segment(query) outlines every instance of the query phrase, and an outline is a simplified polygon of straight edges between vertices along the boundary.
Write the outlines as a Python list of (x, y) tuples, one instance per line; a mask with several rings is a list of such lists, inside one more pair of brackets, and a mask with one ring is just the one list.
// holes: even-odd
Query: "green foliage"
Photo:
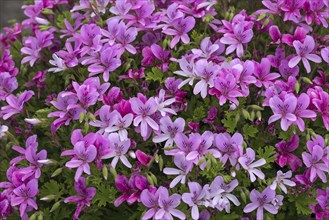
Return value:
[(258, 132), (258, 129), (254, 126), (250, 126), (252, 125), (245, 124), (243, 127), (243, 132), (244, 138), (248, 139), (248, 137), (252, 138), (255, 137)]
[(290, 194), (289, 197), (289, 202), (291, 202), (295, 203), (296, 209), (298, 214), (303, 215), (308, 215), (312, 214), (312, 210), (310, 209), (309, 205), (313, 204), (313, 205), (317, 203), (317, 201), (313, 198), (315, 197), (310, 196), (305, 193), (303, 193), (298, 195), (294, 194)]
[(263, 148), (259, 148), (257, 151), (259, 159), (260, 158), (264, 158), (266, 160), (266, 164), (263, 166), (266, 168), (271, 168), (270, 162), (271, 163), (273, 163), (276, 159), (274, 155), (276, 154), (276, 148), (275, 148), (272, 146), (266, 146)]

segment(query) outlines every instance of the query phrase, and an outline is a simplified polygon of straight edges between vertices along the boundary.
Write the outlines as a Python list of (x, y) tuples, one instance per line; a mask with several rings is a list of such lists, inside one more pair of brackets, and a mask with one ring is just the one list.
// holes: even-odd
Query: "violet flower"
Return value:
[(75, 176), (75, 181), (77, 182), (81, 176), (83, 172), (89, 175), (90, 175), (90, 168), (89, 163), (93, 162), (95, 160), (97, 153), (96, 147), (93, 145), (86, 146), (86, 143), (83, 141), (78, 141), (78, 142), (74, 144), (74, 156), (70, 161), (66, 163), (66, 167), (71, 168), (77, 168), (77, 170)]
[(203, 201), (202, 200), (206, 194), (205, 190), (202, 187), (199, 183), (195, 182), (189, 182), (188, 185), (190, 193), (184, 193), (182, 196), (182, 201), (191, 207), (192, 207), (191, 210), (192, 219), (194, 220), (198, 220), (200, 216), (198, 207), (199, 205), (203, 205)]
[(182, 118), (177, 118), (173, 123), (169, 116), (166, 116), (160, 119), (160, 129), (162, 132), (162, 134), (160, 134), (154, 137), (152, 140), (154, 143), (158, 143), (166, 141), (164, 147), (173, 146), (174, 139), (176, 138), (177, 134), (182, 133), (183, 133), (185, 125), (185, 120)]
[(275, 206), (271, 204), (272, 201), (275, 197), (275, 191), (273, 190), (269, 187), (268, 187), (261, 193), (255, 189), (252, 190), (250, 194), (250, 199), (252, 203), (247, 204), (243, 210), (245, 213), (249, 213), (257, 209), (257, 220), (262, 220), (263, 218), (263, 211), (264, 209), (272, 214), (277, 214), (278, 210)]
[(167, 189), (164, 189), (159, 195), (159, 208), (155, 214), (155, 219), (173, 219), (172, 215), (173, 216), (177, 217), (177, 218), (182, 220), (186, 219), (186, 218), (185, 214), (177, 209), (175, 208), (180, 204), (181, 196), (178, 194), (174, 194), (170, 196)]
[(181, 76), (186, 77), (188, 77), (178, 85), (178, 89), (179, 89), (185, 85), (185, 84), (189, 83), (189, 85), (193, 85), (194, 79), (197, 77), (195, 71), (194, 72), (195, 66), (193, 59), (189, 60), (185, 57), (183, 57), (179, 60), (178, 60), (181, 70), (179, 71), (175, 71), (174, 73)]
[(178, 175), (178, 176), (174, 178), (170, 184), (170, 188), (172, 188), (176, 186), (180, 181), (181, 184), (185, 184), (186, 182), (186, 177), (189, 172), (191, 172), (193, 165), (191, 161), (186, 160), (184, 154), (176, 154), (174, 157), (174, 164), (180, 169), (172, 168), (164, 168), (163, 172), (168, 175)]
[(24, 215), (29, 206), (36, 210), (38, 209), (38, 206), (35, 201), (35, 197), (38, 193), (38, 181), (37, 179), (33, 179), (31, 180), (25, 184), (23, 184), (16, 188), (13, 192), (13, 196), (11, 200), (11, 205), (14, 206), (19, 206), (20, 214), (21, 217), (23, 218)]
[(129, 113), (130, 114), (126, 114), (123, 118), (121, 115), (118, 111), (115, 110), (110, 114), (114, 115), (112, 113), (115, 113), (115, 116), (114, 116), (116, 119), (105, 128), (105, 132), (111, 133), (112, 132), (118, 132), (119, 136), (121, 141), (124, 141), (128, 139), (128, 133), (127, 128), (128, 130), (133, 121), (133, 114)]
[(310, 53), (314, 50), (315, 46), (315, 43), (313, 37), (307, 35), (303, 43), (297, 40), (294, 41), (293, 44), (297, 54), (297, 56), (293, 57), (289, 62), (288, 64), (290, 68), (292, 68), (296, 66), (301, 60), (308, 74), (309, 72), (310, 74), (311, 70), (310, 64), (308, 60), (310, 60), (316, 63), (321, 63), (321, 57), (318, 56), (318, 55)]
[(162, 32), (168, 35), (170, 35), (174, 36), (172, 40), (171, 39), (170, 47), (173, 48), (174, 48), (177, 43), (181, 40), (184, 44), (186, 44), (190, 42), (190, 39), (188, 35), (187, 34), (195, 25), (195, 19), (191, 16), (187, 16), (189, 17), (175, 19), (171, 24), (172, 26), (172, 28), (165, 28)]
[(265, 165), (266, 163), (265, 159), (262, 158), (256, 161), (255, 160), (255, 151), (251, 148), (247, 148), (246, 150), (246, 154), (240, 157), (238, 160), (241, 165), (244, 169), (248, 171), (250, 178), (251, 182), (254, 182), (256, 179), (255, 175), (256, 176), (261, 179), (264, 179), (265, 177), (264, 173), (258, 169), (255, 168)]
[(233, 33), (225, 33), (223, 37), (219, 41), (224, 44), (230, 45), (226, 50), (226, 54), (229, 54), (236, 50), (237, 55), (238, 57), (242, 57), (244, 55), (244, 51), (243, 47), (245, 43), (246, 44), (250, 42), (253, 36), (253, 32), (251, 28), (249, 29), (245, 29), (245, 25), (244, 23), (240, 23), (233, 26)]
[(28, 101), (34, 94), (34, 92), (29, 90), (30, 91), (26, 91), (26, 90), (17, 97), (11, 94), (10, 95), (6, 97), (6, 102), (9, 104), (6, 106), (1, 107), (0, 115), (2, 115), (3, 119), (6, 120), (12, 116), (16, 114), (18, 114), (24, 110), (24, 103)]
[(241, 204), (240, 203), (235, 195), (231, 194), (231, 193), (238, 185), (238, 180), (232, 180), (230, 183), (226, 184), (222, 176), (217, 176), (212, 182), (210, 186), (210, 195), (212, 198), (212, 205), (220, 211), (224, 210), (225, 208), (226, 213), (230, 213), (230, 201), (234, 203), (234, 205), (238, 206)]
[(130, 99), (131, 107), (133, 111), (137, 116), (134, 120), (134, 126), (136, 126), (137, 127), (140, 123), (142, 137), (147, 137), (149, 132), (150, 132), (150, 128), (155, 130), (159, 130), (159, 126), (150, 116), (154, 114), (157, 110), (157, 105), (154, 98), (152, 97), (143, 103), (139, 98), (132, 98)]
[(208, 61), (204, 59), (201, 59), (195, 63), (195, 72), (197, 76), (200, 80), (195, 86), (193, 92), (194, 96), (200, 93), (202, 98), (206, 98), (208, 91), (208, 86), (212, 87), (214, 83), (214, 79), (216, 75), (220, 68), (218, 65)]
[(115, 133), (111, 133), (108, 137), (110, 141), (110, 146), (109, 153), (103, 156), (102, 155), (102, 159), (106, 159), (113, 158), (111, 165), (114, 169), (119, 159), (126, 167), (131, 168), (132, 166), (125, 155), (128, 151), (131, 145), (131, 143), (130, 139), (129, 139), (122, 141), (120, 139), (119, 134)]
[(11, 75), (7, 72), (1, 72), (0, 77), (0, 101), (4, 101), (8, 95), (9, 96), (15, 90), (18, 88), (17, 78)]
[(310, 98), (307, 94), (303, 93), (297, 98), (297, 103), (296, 108), (294, 112), (295, 117), (296, 115), (296, 121), (293, 123), (296, 123), (300, 131), (304, 131), (305, 129), (305, 124), (302, 118), (316, 118), (317, 115), (316, 114), (314, 111), (306, 109), (309, 107), (310, 102)]
[(174, 141), (177, 146), (178, 147), (172, 150), (166, 151), (165, 150), (165, 154), (168, 155), (177, 155), (178, 153), (182, 153), (186, 156), (185, 157), (191, 152), (196, 150), (201, 142), (201, 139), (199, 134), (197, 133), (193, 133), (189, 135), (189, 137), (182, 133), (177, 133), (177, 134), (174, 139)]
[(303, 161), (306, 166), (310, 169), (310, 181), (313, 182), (319, 177), (324, 183), (327, 182), (327, 178), (325, 172), (329, 173), (329, 168), (325, 163), (324, 164), (322, 159), (324, 155), (324, 149), (320, 146), (318, 145), (314, 145), (311, 152), (309, 153), (303, 152), (302, 155)]
[(277, 173), (277, 177), (276, 178), (273, 182), (270, 187), (273, 191), (274, 190), (279, 186), (283, 192), (287, 194), (287, 189), (285, 185), (292, 186), (290, 187), (296, 186), (296, 183), (288, 179), (292, 177), (292, 172), (290, 170), (285, 173), (283, 173), (280, 169)]
[(222, 155), (220, 159), (224, 166), (226, 164), (227, 160), (229, 160), (231, 165), (235, 166), (237, 162), (237, 158), (242, 154), (243, 147), (242, 149), (243, 140), (243, 136), (239, 133), (235, 133), (231, 138), (230, 134), (226, 133), (220, 133), (215, 136), (215, 145), (219, 150)]
[(91, 205), (90, 202), (94, 197), (96, 193), (96, 188), (92, 187), (87, 187), (86, 184), (86, 179), (83, 177), (79, 177), (79, 178), (74, 184), (75, 189), (78, 194), (77, 196), (71, 196), (69, 197), (64, 200), (64, 203), (73, 202), (77, 203), (77, 208), (74, 214), (74, 219), (79, 219), (79, 216), (84, 206), (88, 206), (89, 207)]
[(155, 101), (158, 107), (158, 111), (160, 112), (163, 117), (167, 115), (165, 114), (171, 114), (176, 115), (176, 112), (171, 108), (166, 106), (169, 106), (175, 103), (175, 98), (170, 98), (165, 100), (165, 97), (166, 93), (164, 89), (161, 89), (159, 92), (159, 93), (158, 97), (155, 97)]
[(302, 161), (298, 157), (291, 153), (292, 152), (298, 148), (299, 142), (299, 136), (295, 134), (294, 134), (288, 142), (284, 141), (281, 141), (274, 146), (277, 148), (278, 153), (275, 155), (277, 159), (276, 162), (280, 167), (283, 167), (287, 165), (288, 164), (293, 171), (297, 170), (298, 168), (302, 166)]
[(288, 94), (284, 96), (284, 100), (281, 99), (277, 96), (270, 98), (269, 103), (272, 110), (274, 114), (270, 117), (268, 122), (269, 124), (278, 120), (281, 119), (281, 128), (285, 131), (287, 131), (291, 123), (291, 122), (295, 122), (297, 119), (296, 115), (294, 113), (296, 109), (297, 103), (297, 98), (292, 94)]
[(326, 47), (321, 50), (321, 55), (324, 61), (329, 64), (329, 47)]

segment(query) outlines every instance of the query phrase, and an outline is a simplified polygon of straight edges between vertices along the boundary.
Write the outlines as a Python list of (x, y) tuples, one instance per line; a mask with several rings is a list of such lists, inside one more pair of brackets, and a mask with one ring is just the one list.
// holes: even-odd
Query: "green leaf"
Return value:
[(252, 137), (251, 138), (255, 137), (258, 132), (258, 129), (254, 126), (245, 124), (243, 127), (243, 130), (244, 138), (248, 139), (248, 137)]
[(56, 182), (55, 180), (50, 180), (50, 181), (46, 183), (41, 187), (40, 192), (40, 197), (45, 197), (49, 195), (55, 195), (57, 196), (57, 200), (61, 195), (63, 195), (65, 191), (65, 187), (64, 184)]
[(297, 194), (291, 194), (290, 198), (289, 196), (289, 201), (292, 202), (294, 202), (296, 207), (297, 213), (303, 215), (308, 215), (312, 214), (312, 210), (309, 207), (310, 204), (316, 204), (316, 203), (315, 199), (310, 196), (307, 195), (307, 193), (302, 193), (304, 194), (295, 195)]
[(273, 156), (276, 154), (276, 149), (272, 146), (266, 146), (263, 148), (259, 148), (257, 151), (259, 159), (260, 158), (264, 158), (266, 161), (266, 165), (265, 163), (264, 168), (269, 168), (271, 167), (270, 163), (272, 163), (277, 159)]
[(113, 203), (115, 199), (115, 195), (117, 191), (114, 187), (109, 186), (107, 182), (106, 184), (102, 184), (97, 187), (97, 192), (93, 200), (93, 203), (97, 203), (98, 206), (103, 207), (101, 206), (105, 207), (107, 204), (111, 204)]

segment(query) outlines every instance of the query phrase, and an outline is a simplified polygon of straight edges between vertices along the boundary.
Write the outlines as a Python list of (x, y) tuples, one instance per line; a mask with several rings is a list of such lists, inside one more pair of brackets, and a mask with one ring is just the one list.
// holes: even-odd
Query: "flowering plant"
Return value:
[(329, 51), (329, 0), (276, 0), (250, 1), (230, 0), (29, 0), (22, 6), (27, 19), (3, 29), (0, 40), (0, 218), (5, 219), (135, 219), (245, 219), (329, 219), (329, 188), (327, 181), (329, 170), (329, 91), (328, 79)]

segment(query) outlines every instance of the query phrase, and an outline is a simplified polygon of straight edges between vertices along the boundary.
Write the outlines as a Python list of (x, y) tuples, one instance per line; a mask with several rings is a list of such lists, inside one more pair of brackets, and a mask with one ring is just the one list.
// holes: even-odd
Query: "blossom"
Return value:
[(11, 205), (14, 206), (19, 206), (20, 211), (20, 215), (23, 219), (23, 217), (28, 207), (32, 207), (32, 208), (37, 210), (38, 206), (35, 201), (35, 197), (38, 193), (38, 181), (37, 179), (33, 179), (31, 180), (25, 184), (23, 184), (18, 187), (13, 191), (14, 195), (11, 201)]
[(310, 169), (310, 181), (313, 182), (319, 177), (324, 183), (327, 182), (327, 178), (325, 172), (329, 173), (329, 169), (327, 165), (325, 163), (321, 163), (324, 154), (324, 150), (321, 146), (317, 145), (315, 145), (310, 153), (304, 152), (302, 154), (303, 161), (306, 166)]
[(305, 42), (304, 41), (307, 35), (307, 31), (302, 27), (297, 27), (294, 33), (294, 35), (288, 34), (283, 34), (282, 37), (282, 43), (288, 44), (290, 46), (294, 46), (293, 43), (296, 40), (301, 42)]
[(298, 168), (302, 166), (302, 162), (298, 157), (291, 153), (292, 152), (298, 148), (299, 142), (299, 136), (295, 134), (294, 133), (288, 142), (284, 141), (281, 141), (274, 146), (277, 148), (278, 153), (275, 155), (277, 159), (276, 158), (276, 163), (280, 165), (280, 167), (283, 167), (287, 165), (288, 164), (293, 171), (297, 170)]
[(109, 82), (109, 78), (110, 72), (112, 72), (116, 69), (121, 65), (121, 61), (119, 58), (118, 52), (118, 48), (114, 47), (109, 47), (105, 49), (100, 53), (100, 61), (93, 64), (88, 67), (88, 71), (90, 72), (89, 76), (93, 76), (100, 73), (103, 73), (103, 78), (105, 82)]
[(310, 103), (310, 99), (308, 95), (304, 93), (302, 93), (297, 99), (296, 110), (295, 108), (294, 114), (296, 117), (296, 121), (293, 123), (296, 123), (300, 131), (304, 131), (305, 127), (305, 124), (302, 118), (316, 118), (316, 114), (314, 111), (306, 109), (308, 108)]
[(324, 61), (329, 64), (329, 47), (326, 47), (321, 50), (321, 55)]
[(327, 189), (317, 189), (317, 195), (316, 199), (318, 203), (319, 204), (311, 205), (310, 206), (312, 209), (313, 213), (317, 214), (316, 215), (316, 219), (324, 219), (329, 217), (329, 211), (328, 213), (329, 207), (328, 202), (327, 202), (329, 198), (329, 187), (325, 188)]
[(6, 106), (1, 107), (0, 115), (2, 115), (3, 119), (6, 120), (12, 116), (13, 115), (18, 114), (24, 110), (24, 103), (30, 100), (34, 93), (33, 91), (26, 91), (26, 90), (17, 97), (11, 94), (10, 95), (6, 97), (6, 102), (9, 104)]
[(164, 144), (165, 147), (172, 146), (173, 146), (174, 139), (176, 138), (177, 134), (182, 133), (183, 133), (185, 125), (185, 120), (182, 118), (177, 118), (173, 123), (169, 116), (166, 116), (160, 119), (160, 129), (162, 132), (163, 133), (156, 136), (152, 139), (153, 142), (158, 143), (166, 141), (165, 146)]
[(181, 39), (183, 43), (186, 44), (190, 42), (190, 39), (188, 35), (186, 34), (194, 27), (195, 23), (195, 19), (191, 16), (187, 16), (189, 17), (175, 19), (171, 24), (172, 26), (172, 28), (165, 28), (163, 31), (165, 34), (174, 36), (172, 40), (171, 39), (170, 47), (173, 48), (174, 48), (177, 43), (178, 43)]
[(66, 203), (70, 202), (74, 202), (77, 203), (77, 208), (74, 214), (74, 218), (77, 220), (82, 210), (85, 205), (89, 207), (91, 205), (90, 202), (94, 197), (96, 193), (96, 188), (92, 187), (87, 187), (86, 184), (86, 179), (83, 177), (79, 177), (79, 179), (74, 183), (74, 187), (76, 191), (79, 194), (76, 196), (71, 196), (65, 199), (64, 202)]
[(59, 57), (55, 52), (52, 56), (53, 60), (50, 60), (49, 63), (54, 66), (56, 67), (49, 68), (48, 71), (49, 72), (59, 72), (63, 71), (67, 69), (67, 67), (63, 59)]
[(198, 220), (200, 216), (198, 206), (203, 204), (202, 200), (206, 194), (206, 192), (199, 183), (195, 182), (189, 182), (188, 185), (190, 193), (184, 193), (182, 196), (182, 198), (183, 202), (187, 204), (191, 207), (192, 207), (191, 212), (192, 217), (194, 220)]
[(81, 176), (83, 172), (89, 175), (90, 175), (90, 168), (89, 163), (93, 162), (95, 160), (97, 153), (96, 147), (93, 145), (86, 146), (86, 144), (84, 141), (80, 141), (74, 144), (74, 158), (70, 161), (65, 164), (69, 168), (77, 168), (77, 170), (75, 176), (75, 181), (77, 182)]
[(172, 150), (166, 151), (165, 152), (166, 155), (175, 155), (178, 153), (182, 153), (186, 156), (191, 152), (196, 150), (201, 142), (201, 139), (199, 134), (195, 133), (189, 135), (189, 137), (182, 133), (177, 133), (177, 134), (174, 139), (174, 141), (177, 146), (177, 148)]
[(159, 129), (159, 125), (150, 117), (153, 114), (157, 111), (157, 105), (154, 98), (152, 97), (149, 99), (144, 103), (138, 98), (132, 98), (130, 99), (131, 107), (133, 111), (137, 116), (134, 120), (134, 126), (138, 126), (140, 123), (141, 129), (141, 133), (142, 137), (147, 137), (147, 136), (149, 132), (150, 128), (157, 130)]
[(160, 112), (162, 116), (164, 116), (168, 113), (175, 115), (176, 115), (176, 112), (172, 109), (166, 106), (172, 105), (176, 101), (175, 98), (172, 98), (165, 100), (165, 96), (166, 94), (165, 90), (161, 89), (159, 92), (159, 93), (158, 97), (155, 97), (155, 101), (158, 107), (158, 111)]
[(225, 44), (230, 45), (226, 50), (226, 54), (229, 54), (236, 50), (237, 56), (241, 58), (244, 54), (244, 52), (243, 45), (249, 43), (251, 40), (253, 36), (253, 32), (251, 28), (247, 29), (245, 27), (244, 23), (241, 23), (233, 26), (233, 33), (226, 33), (220, 40), (221, 43)]
[(257, 80), (255, 84), (257, 87), (261, 87), (262, 86), (267, 87), (273, 83), (272, 81), (280, 77), (281, 76), (277, 73), (270, 73), (271, 66), (270, 61), (268, 58), (262, 58), (261, 62), (260, 64), (255, 62), (254, 65), (254, 74)]
[(242, 151), (243, 136), (239, 133), (235, 133), (232, 137), (227, 133), (220, 133), (215, 136), (215, 145), (219, 150), (222, 155), (220, 159), (223, 164), (225, 165), (228, 159), (229, 159), (231, 165), (234, 166), (236, 165), (237, 159)]
[(285, 131), (287, 131), (291, 123), (291, 122), (295, 122), (297, 119), (296, 115), (294, 113), (295, 110), (297, 105), (297, 98), (292, 94), (288, 94), (284, 96), (284, 100), (280, 99), (280, 97), (276, 96), (270, 98), (269, 103), (272, 110), (274, 114), (269, 119), (269, 124), (280, 119), (281, 119), (281, 128)]
[(0, 139), (5, 136), (7, 135), (5, 134), (8, 130), (8, 126), (4, 125), (0, 125)]
[(238, 160), (242, 167), (246, 170), (247, 170), (250, 176), (251, 183), (252, 181), (253, 183), (256, 179), (255, 175), (256, 176), (261, 179), (264, 179), (265, 177), (264, 173), (256, 168), (260, 166), (265, 165), (266, 163), (265, 159), (262, 158), (256, 161), (255, 160), (255, 152), (253, 149), (249, 148), (246, 149), (246, 154), (240, 157)]
[(114, 205), (116, 207), (120, 206), (124, 201), (127, 201), (129, 205), (130, 205), (137, 201), (140, 202), (141, 200), (141, 195), (143, 191), (148, 190), (152, 191), (153, 192), (155, 188), (153, 186), (149, 185), (147, 178), (141, 175), (137, 174), (133, 174), (130, 178), (129, 181), (126, 176), (122, 175), (117, 175), (115, 179), (115, 185), (119, 191), (123, 193), (123, 195), (122, 195), (115, 200)]
[(0, 101), (4, 101), (8, 95), (9, 96), (15, 90), (18, 88), (17, 78), (11, 75), (7, 72), (1, 72), (0, 77)]
[(178, 85), (178, 89), (179, 89), (185, 85), (185, 84), (189, 83), (189, 85), (193, 85), (194, 79), (197, 77), (195, 71), (194, 72), (195, 66), (193, 59), (191, 60), (189, 60), (185, 57), (183, 57), (179, 60), (178, 60), (181, 70), (173, 72), (176, 74), (185, 77), (189, 77), (183, 81)]
[(159, 195), (159, 201), (158, 199), (159, 204), (159, 208), (155, 214), (155, 219), (173, 219), (172, 215), (173, 216), (177, 217), (179, 219), (184, 219), (186, 218), (185, 214), (177, 209), (175, 208), (180, 204), (181, 196), (178, 194), (174, 194), (170, 196), (167, 189), (163, 189)]
[(208, 86), (213, 86), (215, 76), (218, 71), (219, 71), (220, 67), (217, 65), (204, 59), (201, 59), (195, 63), (195, 72), (197, 76), (197, 77), (201, 79), (195, 86), (193, 92), (195, 95), (200, 93), (202, 98), (204, 98), (207, 96)]
[[(128, 139), (128, 132), (127, 130), (132, 123), (133, 121), (133, 114), (129, 113), (130, 114), (126, 114), (123, 118), (121, 115), (118, 111), (114, 110), (109, 118), (117, 118), (115, 119), (114, 119), (113, 123), (108, 123), (108, 125), (106, 129), (105, 127), (105, 132), (110, 132), (108, 133), (114, 132), (118, 132), (119, 136), (121, 141), (124, 141)], [(113, 113), (115, 114), (112, 114)]]
[(246, 213), (252, 212), (253, 210), (257, 209), (257, 219), (262, 220), (263, 218), (263, 211), (264, 209), (272, 214), (277, 214), (278, 212), (274, 205), (270, 204), (275, 197), (275, 191), (273, 190), (269, 187), (268, 187), (261, 193), (255, 189), (253, 189), (250, 193), (250, 197), (251, 203), (247, 204), (243, 210)]
[(99, 112), (99, 118), (100, 120), (91, 121), (89, 124), (95, 127), (96, 127), (100, 128), (98, 132), (103, 134), (105, 132), (109, 132), (105, 130), (113, 127), (116, 122), (118, 122), (118, 118), (120, 114), (119, 115), (117, 111), (111, 111), (111, 106), (105, 105), (104, 105), (99, 109), (98, 114)]
[(318, 55), (310, 53), (314, 50), (315, 44), (313, 37), (307, 35), (303, 43), (297, 40), (294, 41), (293, 44), (297, 54), (297, 56), (295, 56), (289, 61), (288, 66), (291, 68), (295, 67), (298, 63), (302, 60), (304, 66), (308, 74), (309, 73), (311, 72), (311, 68), (308, 60), (310, 60), (316, 63), (321, 63), (321, 57), (318, 56)]
[(273, 182), (270, 187), (273, 190), (275, 190), (278, 185), (282, 190), (285, 193), (287, 193), (287, 189), (285, 185), (292, 186), (290, 187), (296, 186), (296, 183), (288, 179), (292, 177), (292, 173), (293, 172), (289, 171), (285, 173), (283, 173), (280, 169), (277, 173), (277, 177), (276, 178)]
[(102, 155), (102, 159), (106, 159), (113, 158), (112, 163), (111, 161), (111, 166), (115, 168), (118, 161), (120, 158), (120, 160), (126, 167), (131, 168), (132, 166), (128, 160), (125, 155), (128, 151), (130, 147), (131, 143), (130, 139), (129, 139), (122, 141), (120, 139), (119, 134), (115, 133), (111, 133), (108, 137), (110, 141), (110, 148), (109, 153), (103, 156)]
[(193, 166), (192, 162), (187, 160), (186, 159), (184, 155), (185, 154), (176, 154), (174, 158), (174, 164), (180, 169), (172, 168), (164, 168), (163, 172), (168, 175), (178, 175), (178, 176), (174, 178), (170, 184), (170, 188), (172, 188), (176, 186), (178, 182), (182, 182), (180, 183), (185, 184), (187, 174), (192, 170)]
[(230, 193), (238, 186), (238, 180), (233, 180), (229, 183), (227, 184), (226, 185), (222, 176), (217, 176), (213, 181), (210, 186), (210, 195), (212, 198), (212, 205), (222, 212), (223, 208), (228, 213), (230, 213), (230, 201), (234, 203), (237, 206), (241, 205), (236, 196)]

